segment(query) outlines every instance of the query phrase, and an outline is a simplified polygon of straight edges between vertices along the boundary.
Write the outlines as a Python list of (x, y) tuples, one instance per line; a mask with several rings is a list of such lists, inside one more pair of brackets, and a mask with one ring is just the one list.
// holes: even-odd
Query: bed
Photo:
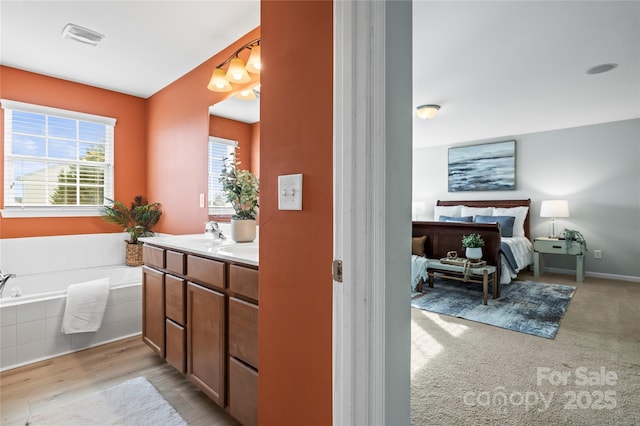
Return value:
[[(500, 284), (509, 283), (520, 271), (533, 263), (533, 246), (531, 242), (529, 214), (531, 200), (494, 200), (450, 201), (438, 200), (435, 209), (435, 221), (413, 221), (412, 232), (414, 238), (426, 236), (424, 243), (424, 253), (427, 258), (444, 258), (449, 251), (455, 250), (460, 257), (464, 257), (464, 250), (461, 243), (462, 236), (472, 233), (479, 233), (485, 241), (483, 249), (483, 258), (487, 263), (498, 267), (497, 279)], [(487, 223), (469, 222), (461, 222), (457, 220), (469, 220), (470, 217)], [(504, 222), (510, 217), (514, 217), (513, 222)], [(508, 232), (509, 226), (513, 226), (511, 234)], [(497, 215), (501, 219), (494, 219)], [(505, 235), (500, 235), (503, 230)]]

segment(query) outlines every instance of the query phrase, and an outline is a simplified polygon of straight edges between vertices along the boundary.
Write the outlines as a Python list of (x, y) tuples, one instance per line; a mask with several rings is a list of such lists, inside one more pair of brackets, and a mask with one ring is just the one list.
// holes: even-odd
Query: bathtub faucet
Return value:
[(1, 270), (0, 272), (0, 298), (2, 298), (2, 294), (7, 281), (11, 278), (13, 278), (17, 276), (14, 274), (2, 274)]

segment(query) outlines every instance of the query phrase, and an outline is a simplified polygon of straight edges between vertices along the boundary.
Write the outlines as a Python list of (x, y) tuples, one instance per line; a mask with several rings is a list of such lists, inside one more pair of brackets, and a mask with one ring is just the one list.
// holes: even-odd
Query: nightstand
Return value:
[(581, 282), (584, 280), (584, 258), (585, 250), (583, 242), (573, 241), (575, 240), (570, 241), (559, 239), (544, 237), (539, 237), (534, 239), (534, 276), (536, 277), (540, 276), (540, 272), (542, 269), (540, 254), (559, 254), (576, 256), (576, 281)]

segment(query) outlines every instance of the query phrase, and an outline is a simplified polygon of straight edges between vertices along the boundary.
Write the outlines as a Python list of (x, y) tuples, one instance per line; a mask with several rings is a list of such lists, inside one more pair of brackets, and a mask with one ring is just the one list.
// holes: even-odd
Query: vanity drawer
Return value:
[(258, 373), (240, 362), (233, 358), (229, 358), (229, 393), (228, 412), (242, 424), (248, 426), (257, 424), (258, 406)]
[(187, 256), (183, 253), (167, 250), (166, 253), (166, 269), (171, 272), (181, 275), (185, 275), (185, 269), (186, 264), (185, 260)]
[(166, 360), (183, 374), (186, 372), (186, 332), (184, 327), (175, 323), (169, 319), (166, 319)]
[(259, 272), (258, 270), (231, 264), (229, 270), (229, 289), (238, 294), (258, 301), (258, 284)]
[(192, 255), (188, 255), (187, 260), (187, 274), (190, 280), (195, 280), (205, 284), (223, 289), (225, 288), (225, 263)]
[(186, 321), (185, 301), (186, 285), (186, 280), (167, 274), (165, 277), (165, 302), (166, 306), (165, 311), (166, 317), (181, 325), (185, 325)]
[(165, 250), (161, 248), (150, 246), (145, 244), (143, 247), (143, 261), (146, 265), (153, 266), (159, 268), (164, 269), (165, 265)]
[(258, 306), (232, 297), (229, 300), (229, 318), (228, 322), (229, 332), (229, 355), (239, 359), (257, 369), (258, 369)]

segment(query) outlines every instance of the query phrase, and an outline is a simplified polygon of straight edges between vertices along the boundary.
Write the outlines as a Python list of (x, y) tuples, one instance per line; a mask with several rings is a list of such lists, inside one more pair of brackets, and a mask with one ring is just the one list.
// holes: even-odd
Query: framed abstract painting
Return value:
[(515, 190), (516, 186), (515, 164), (516, 156), (516, 140), (499, 142), (448, 148), (448, 192), (471, 191), (492, 191)]

